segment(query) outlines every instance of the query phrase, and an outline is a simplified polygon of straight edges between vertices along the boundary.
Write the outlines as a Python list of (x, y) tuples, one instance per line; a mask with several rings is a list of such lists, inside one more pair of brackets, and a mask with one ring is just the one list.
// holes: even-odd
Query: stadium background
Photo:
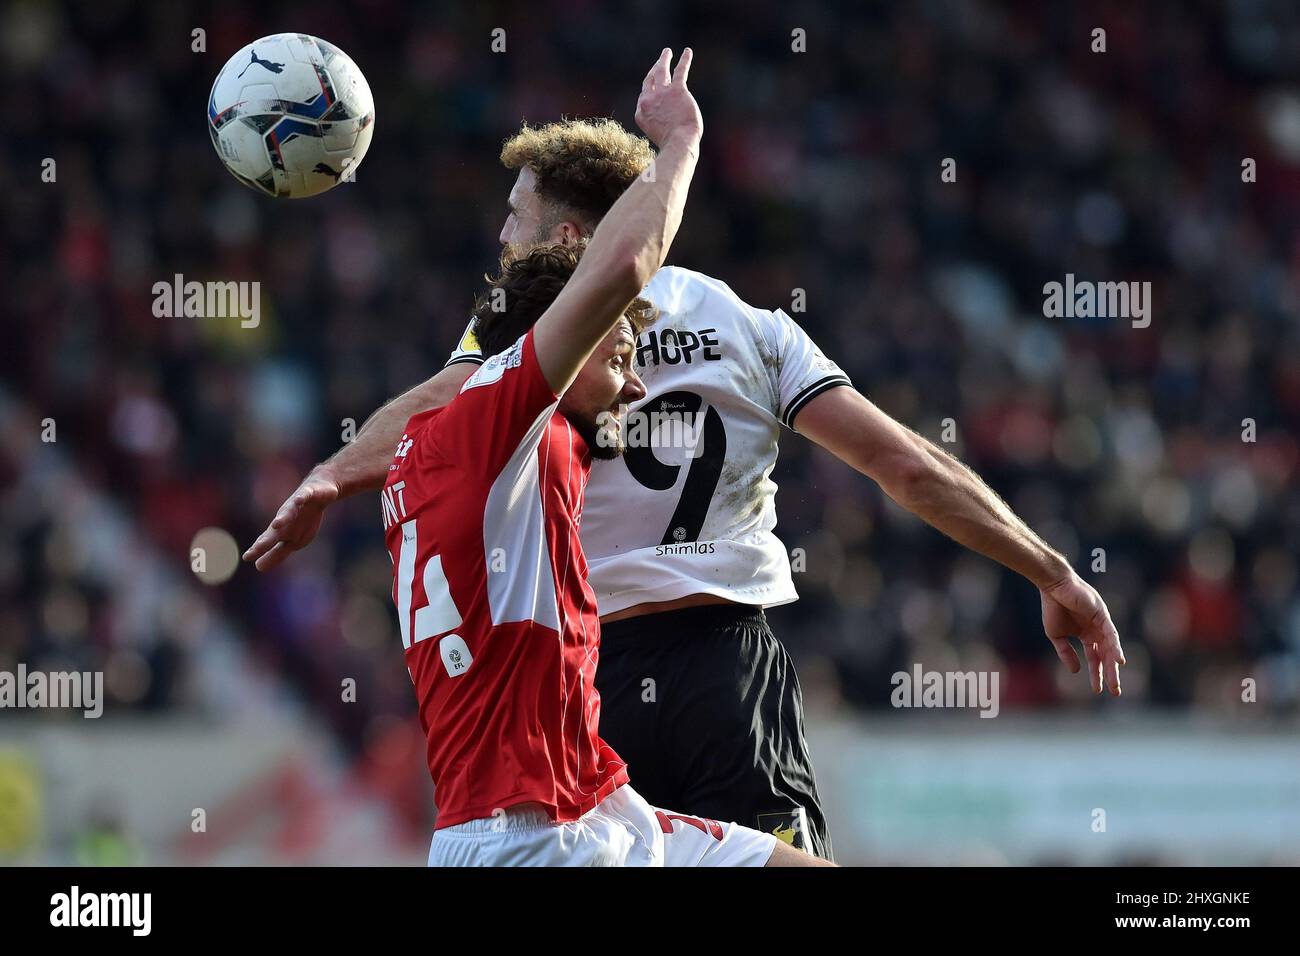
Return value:
[[(673, 262), (721, 277), (753, 304), (790, 309), (797, 288), (807, 299), (795, 317), (883, 409), (935, 440), (951, 417), (960, 454), (1107, 598), (1129, 654), (1122, 701), (1098, 700), (1060, 669), (1041, 634), (1035, 590), (898, 511), (865, 479), (791, 434), (777, 466), (779, 535), (805, 555), (798, 602), (770, 614), (801, 668), (816, 759), (841, 862), (1275, 862), (1300, 860), (1300, 634), (1298, 446), (1300, 407), (1296, 218), (1300, 210), (1300, 10), (1288, 2), (811, 4), (802, 2), (481, 4), (9, 2), (0, 15), (3, 88), (0, 212), (4, 339), (0, 354), (0, 669), (103, 670), (106, 715), (0, 711), (0, 860), (7, 862), (421, 862), (433, 813), (414, 703), (396, 635), (376, 499), (365, 495), (335, 510), (316, 544), (270, 576), (245, 568), (215, 587), (189, 573), (189, 548), (199, 528), (224, 528), (246, 547), (301, 475), (382, 401), (438, 369), (461, 329), (479, 276), (493, 264), (511, 176), (495, 162), (500, 142), (524, 120), (609, 114), (628, 124), (642, 74), (662, 45), (695, 47), (692, 83), (707, 120), (702, 160)], [(342, 46), (364, 70), (378, 102), (375, 139), (355, 182), (307, 202), (271, 202), (239, 186), (219, 165), (204, 127), (206, 94), (219, 67), (245, 42), (285, 29), (311, 32)], [(920, 662), (929, 670), (997, 669), (1004, 694), (999, 718), (890, 708), (891, 674)], [(1152, 324), (1043, 318), (1042, 285), (1066, 277), (1152, 282)], [(260, 280), (263, 320), (154, 318), (151, 287), (179, 272), (188, 280)], [(943, 158), (956, 158), (957, 182), (939, 181)], [(44, 158), (57, 159), (57, 182), (40, 181)], [(1107, 52), (1091, 52), (1093, 28), (1107, 30)], [(1256, 160), (1257, 182), (1242, 183), (1242, 158)], [(791, 52), (793, 29), (806, 30), (807, 53)], [(495, 27), (506, 30), (506, 52), (489, 49)], [(1242, 679), (1257, 681), (1257, 700), (1242, 702)], [(206, 52), (191, 51), (193, 29), (206, 30)]]

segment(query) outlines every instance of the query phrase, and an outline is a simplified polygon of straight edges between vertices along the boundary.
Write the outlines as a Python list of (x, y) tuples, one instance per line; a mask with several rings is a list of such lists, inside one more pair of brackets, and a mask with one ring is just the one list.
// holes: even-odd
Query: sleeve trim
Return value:
[(781, 416), (782, 423), (793, 430), (795, 417), (802, 408), (815, 397), (832, 388), (840, 386), (851, 386), (850, 380), (844, 374), (837, 374), (820, 380), (802, 389), (788, 404)]
[(444, 368), (448, 368), (454, 365), (461, 364), (465, 364), (482, 365), (486, 359), (480, 354), (468, 354), (450, 357), (444, 365)]

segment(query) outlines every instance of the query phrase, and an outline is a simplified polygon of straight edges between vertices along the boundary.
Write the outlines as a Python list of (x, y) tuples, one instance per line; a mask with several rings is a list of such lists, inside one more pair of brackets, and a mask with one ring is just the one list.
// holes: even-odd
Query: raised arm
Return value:
[(670, 73), (672, 51), (665, 49), (644, 80), (636, 111), (636, 122), (659, 149), (650, 175), (642, 175), (621, 195), (597, 227), (574, 274), (554, 302), (537, 321), (534, 333), (538, 360), (546, 380), (557, 394), (566, 390), (597, 345), (660, 268), (680, 224), (689, 185), (696, 163), (703, 122), (698, 107), (686, 84), (693, 53), (688, 47), (682, 54), (675, 72)]
[[(651, 177), (642, 177), (621, 196), (598, 227), (581, 262), (563, 292), (539, 320), (535, 334), (542, 372), (556, 392), (564, 391), (596, 345), (659, 268), (680, 223), (684, 201), (698, 153), (703, 120), (686, 84), (692, 57), (691, 49), (684, 50), (674, 74), (670, 75), (671, 51), (666, 48), (644, 81), (636, 112), (637, 123), (660, 149)], [(383, 487), (392, 454), (411, 415), (449, 403), (474, 369), (454, 364), (384, 405), (369, 418), (352, 441), (312, 470), (242, 557), (265, 572), (314, 540), (327, 507), (344, 496)]]
[(798, 430), (877, 483), (896, 502), (959, 543), (994, 560), (1024, 576), (1040, 589), (1045, 632), (1063, 663), (1074, 674), (1081, 666), (1069, 639), (1077, 636), (1083, 644), (1093, 691), (1099, 694), (1106, 683), (1114, 696), (1120, 693), (1119, 668), (1125, 661), (1118, 634), (1101, 596), (1075, 573), (1065, 559), (1033, 532), (991, 488), (957, 459), (891, 418), (851, 387), (835, 387), (817, 397), (800, 411), (796, 420)]

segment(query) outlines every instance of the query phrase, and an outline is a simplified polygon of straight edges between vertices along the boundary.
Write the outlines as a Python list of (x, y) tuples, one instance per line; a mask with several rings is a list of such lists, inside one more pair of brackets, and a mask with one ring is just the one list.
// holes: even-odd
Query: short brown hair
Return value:
[(509, 169), (530, 168), (537, 176), (536, 192), (545, 199), (564, 206), (580, 215), (588, 226), (594, 228), (618, 198), (652, 162), (654, 154), (649, 140), (630, 132), (612, 118), (568, 119), (536, 127), (526, 125), (504, 143), (500, 156), (501, 162)]
[[(473, 313), (475, 335), (482, 355), (488, 357), (502, 352), (528, 331), (557, 297), (576, 268), (586, 245), (538, 244), (521, 252), (509, 246), (502, 252), (498, 276), (485, 276), (489, 288), (477, 297)], [(638, 297), (632, 301), (625, 314), (637, 335), (654, 320), (658, 311), (645, 299)]]

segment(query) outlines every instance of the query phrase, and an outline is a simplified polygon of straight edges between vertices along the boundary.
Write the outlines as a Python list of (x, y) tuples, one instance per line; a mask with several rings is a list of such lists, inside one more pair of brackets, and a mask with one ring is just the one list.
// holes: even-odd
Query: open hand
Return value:
[(282, 505), (268, 527), (243, 555), (243, 561), (253, 561), (258, 571), (266, 571), (278, 566), (290, 554), (307, 546), (317, 534), (326, 508), (339, 498), (338, 483), (314, 470)]
[(683, 136), (695, 143), (702, 136), (703, 122), (699, 107), (686, 84), (693, 58), (691, 48), (684, 49), (674, 72), (670, 73), (672, 50), (666, 47), (645, 78), (637, 104), (635, 118), (638, 125), (661, 150), (673, 136)]
[(1093, 692), (1099, 695), (1106, 684), (1114, 697), (1121, 694), (1119, 670), (1126, 662), (1117, 631), (1111, 619), (1109, 612), (1097, 591), (1075, 574), (1040, 590), (1044, 629), (1048, 638), (1053, 644), (1060, 659), (1073, 674), (1080, 671), (1079, 657), (1070, 642), (1070, 637), (1077, 637), (1083, 645)]

